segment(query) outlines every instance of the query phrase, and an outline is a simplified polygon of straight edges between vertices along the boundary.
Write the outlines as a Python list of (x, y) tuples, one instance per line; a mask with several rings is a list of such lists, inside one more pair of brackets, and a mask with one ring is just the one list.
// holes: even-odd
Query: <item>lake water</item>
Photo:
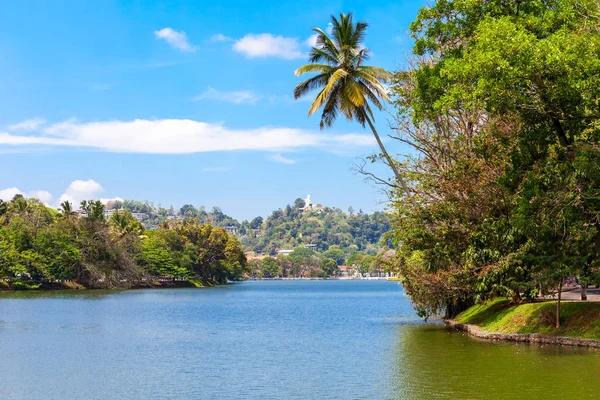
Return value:
[(401, 399), (600, 399), (600, 352), (595, 350), (477, 341), (439, 326), (420, 322), (398, 283), (383, 281), (270, 281), (248, 282), (209, 289), (167, 289), (115, 291), (0, 293), (0, 399)]

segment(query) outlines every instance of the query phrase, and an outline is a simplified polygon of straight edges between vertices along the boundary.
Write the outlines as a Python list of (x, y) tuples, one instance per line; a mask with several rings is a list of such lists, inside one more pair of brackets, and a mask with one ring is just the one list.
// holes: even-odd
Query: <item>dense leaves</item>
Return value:
[(275, 211), (265, 220), (258, 224), (256, 230), (251, 230), (247, 222), (242, 222), (241, 227), (245, 235), (240, 239), (245, 248), (251, 249), (257, 253), (267, 253), (274, 256), (279, 249), (293, 249), (300, 246), (312, 245), (316, 250), (326, 251), (332, 246), (338, 246), (337, 257), (332, 256), (341, 266), (343, 258), (357, 251), (363, 251), (375, 254), (381, 246), (380, 239), (391, 227), (385, 214), (381, 212), (376, 212), (370, 215), (362, 212), (354, 213), (344, 213), (341, 209), (324, 207), (322, 211), (302, 211), (303, 202), (300, 198), (292, 205)]
[(242, 279), (247, 272), (246, 259), (240, 244), (223, 229), (207, 224), (202, 225), (196, 220), (165, 223), (156, 230), (144, 232), (142, 225), (129, 211), (121, 210), (113, 212), (107, 222), (104, 213), (104, 206), (98, 201), (83, 201), (79, 212), (74, 212), (71, 204), (66, 202), (61, 205), (61, 212), (57, 212), (34, 199), (26, 199), (21, 196), (0, 204), (0, 278), (10, 281), (13, 287), (20, 287), (27, 282), (32, 284), (67, 281), (74, 281), (88, 287), (114, 288), (141, 285), (151, 285), (164, 278), (198, 279), (212, 283), (224, 283), (228, 280)]
[(422, 9), (411, 28), (415, 41), (412, 68), (396, 72), (392, 89), (397, 109), (396, 139), (412, 146), (414, 152), (403, 161), (403, 175), (410, 183), (410, 193), (397, 193), (395, 235), (399, 248), (397, 261), (407, 291), (424, 316), (445, 309), (450, 315), (475, 301), (497, 295), (507, 295), (518, 301), (532, 295), (534, 286), (556, 290), (566, 276), (578, 276), (584, 282), (592, 282), (597, 271), (600, 247), (600, 179), (598, 173), (600, 126), (600, 6), (593, 0), (503, 1), (440, 0), (430, 7)]

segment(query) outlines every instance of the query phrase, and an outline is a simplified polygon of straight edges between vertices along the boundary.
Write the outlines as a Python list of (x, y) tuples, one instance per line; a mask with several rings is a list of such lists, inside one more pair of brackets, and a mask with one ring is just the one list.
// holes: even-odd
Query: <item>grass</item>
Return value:
[(506, 333), (538, 333), (542, 334), (593, 339), (600, 339), (600, 302), (562, 302), (560, 316), (561, 328), (556, 329), (554, 324), (555, 318), (556, 303), (552, 301), (514, 305), (510, 304), (509, 300), (501, 298), (473, 306), (457, 316), (456, 321), (462, 323), (476, 325), (489, 332)]

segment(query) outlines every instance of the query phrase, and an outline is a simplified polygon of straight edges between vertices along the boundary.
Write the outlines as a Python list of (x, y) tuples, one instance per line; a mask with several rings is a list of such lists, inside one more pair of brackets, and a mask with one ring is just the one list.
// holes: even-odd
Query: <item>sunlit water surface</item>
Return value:
[(422, 324), (397, 283), (382, 281), (270, 281), (244, 283), (203, 290), (195, 289), (63, 292), (21, 292), (0, 294), (0, 399), (428, 399), (527, 399), (600, 398), (600, 352), (592, 350), (477, 341), (439, 326)]

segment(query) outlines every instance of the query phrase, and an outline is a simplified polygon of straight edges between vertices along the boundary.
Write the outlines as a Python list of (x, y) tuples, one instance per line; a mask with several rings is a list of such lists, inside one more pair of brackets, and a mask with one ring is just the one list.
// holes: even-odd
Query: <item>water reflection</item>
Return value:
[(394, 395), (398, 399), (533, 399), (600, 398), (600, 351), (593, 349), (481, 341), (470, 338), (464, 334), (452, 331), (438, 325), (418, 326), (399, 326), (397, 334), (398, 341), (395, 351), (395, 371), (396, 375)]

